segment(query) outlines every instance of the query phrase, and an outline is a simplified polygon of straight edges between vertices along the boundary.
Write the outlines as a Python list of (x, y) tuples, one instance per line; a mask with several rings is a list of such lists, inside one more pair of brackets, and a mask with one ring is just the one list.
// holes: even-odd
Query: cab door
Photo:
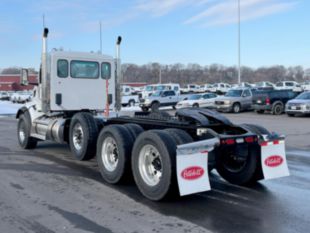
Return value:
[(247, 89), (243, 91), (242, 96), (243, 99), (242, 100), (244, 108), (245, 109), (251, 109), (252, 103), (252, 94), (250, 90)]

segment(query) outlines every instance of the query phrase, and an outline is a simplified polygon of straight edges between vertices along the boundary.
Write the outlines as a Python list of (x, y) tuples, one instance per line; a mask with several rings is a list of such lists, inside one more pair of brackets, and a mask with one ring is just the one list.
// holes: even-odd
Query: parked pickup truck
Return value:
[(279, 115), (283, 113), (285, 108), (285, 104), (291, 99), (295, 98), (299, 93), (291, 90), (266, 90), (268, 91), (263, 91), (257, 92), (257, 93), (253, 99), (253, 103), (252, 107), (256, 113), (261, 114), (265, 112), (269, 112), (275, 115)]
[(232, 89), (227, 92), (223, 97), (219, 97), (215, 102), (215, 106), (218, 111), (225, 112), (231, 112), (238, 113), (242, 111), (243, 110), (247, 110), (251, 109), (252, 100), (253, 96), (252, 90), (249, 88), (240, 88), (238, 89)]
[(147, 112), (150, 108), (152, 111), (156, 111), (160, 108), (158, 107), (167, 106), (171, 106), (175, 108), (176, 104), (180, 101), (184, 99), (186, 96), (177, 95), (175, 91), (171, 90), (166, 90), (164, 91), (158, 91), (153, 94), (150, 96), (144, 99), (140, 99), (140, 106), (142, 110), (142, 111)]
[(124, 106), (126, 106), (130, 107), (135, 106), (136, 103), (139, 103), (139, 96), (137, 95), (123, 95), (121, 99), (121, 102), (122, 106), (126, 107)]

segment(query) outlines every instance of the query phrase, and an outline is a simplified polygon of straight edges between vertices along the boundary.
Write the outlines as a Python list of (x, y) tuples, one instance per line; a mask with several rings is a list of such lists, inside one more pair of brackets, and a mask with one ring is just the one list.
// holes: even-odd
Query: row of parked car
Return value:
[(238, 88), (242, 87), (260, 89), (265, 89), (286, 90), (293, 90), (298, 92), (305, 91), (310, 91), (310, 81), (305, 82), (300, 84), (294, 81), (283, 81), (275, 83), (264, 81), (262, 82), (258, 82), (253, 84), (245, 82), (243, 82), (240, 84), (217, 83), (213, 84), (205, 84), (201, 85), (191, 84), (186, 85), (184, 88), (181, 88), (181, 93), (195, 93), (208, 92), (223, 93), (227, 93), (230, 89), (234, 88)]
[(231, 89), (224, 95), (219, 95), (210, 92), (206, 93), (179, 95), (173, 90), (158, 91), (144, 99), (141, 99), (139, 105), (143, 111), (148, 111), (150, 110), (155, 111), (164, 106), (171, 106), (175, 109), (197, 107), (215, 109), (221, 112), (230, 112), (237, 113), (244, 111), (254, 110), (257, 114), (267, 113), (267, 112), (275, 115), (279, 115), (285, 112), (290, 116), (310, 114), (310, 91), (302, 92), (298, 92), (290, 90), (280, 90), (268, 89), (262, 90), (250, 88), (234, 88), (236, 89)]
[(0, 93), (0, 100), (4, 100), (13, 102), (14, 103), (25, 103), (30, 101), (32, 97), (32, 92), (26, 91), (10, 92), (6, 92), (4, 91)]

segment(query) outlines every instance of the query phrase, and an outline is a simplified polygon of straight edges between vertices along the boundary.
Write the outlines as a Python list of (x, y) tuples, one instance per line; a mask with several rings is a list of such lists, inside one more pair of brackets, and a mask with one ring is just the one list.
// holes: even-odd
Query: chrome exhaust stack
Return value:
[(45, 113), (47, 113), (49, 109), (49, 79), (47, 69), (48, 64), (47, 63), (47, 40), (48, 32), (49, 32), (48, 28), (44, 28), (42, 42), (42, 55), (41, 60), (42, 64), (41, 69), (41, 93), (42, 111)]
[(119, 112), (121, 108), (121, 91), (120, 84), (122, 80), (121, 64), (120, 53), (120, 45), (122, 40), (122, 36), (118, 36), (116, 44), (116, 56), (115, 63), (116, 67), (115, 88), (115, 106), (116, 112)]

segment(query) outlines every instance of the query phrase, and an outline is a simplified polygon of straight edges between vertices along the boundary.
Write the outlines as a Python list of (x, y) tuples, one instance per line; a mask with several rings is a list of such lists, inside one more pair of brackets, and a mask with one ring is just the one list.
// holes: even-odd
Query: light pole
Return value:
[(238, 0), (238, 84), (242, 83), (241, 82), (241, 59), (240, 44), (240, 0)]

